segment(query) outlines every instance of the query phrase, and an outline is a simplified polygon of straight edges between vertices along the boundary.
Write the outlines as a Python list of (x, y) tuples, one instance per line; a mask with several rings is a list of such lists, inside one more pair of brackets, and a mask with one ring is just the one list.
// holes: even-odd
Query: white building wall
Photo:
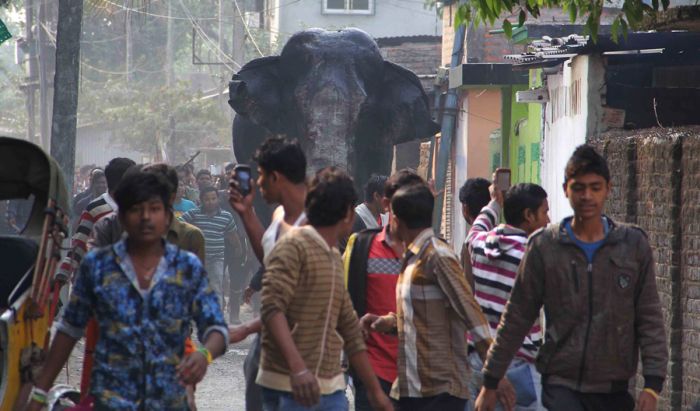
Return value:
[(138, 163), (142, 163), (151, 159), (147, 153), (143, 153), (126, 148), (119, 144), (114, 144), (112, 130), (98, 126), (94, 127), (80, 127), (77, 132), (75, 163), (76, 167), (93, 164), (103, 168), (112, 158), (119, 157), (125, 157), (130, 158)]
[(276, 0), (278, 8), (272, 21), (275, 26), (273, 30), (279, 32), (278, 43), (281, 48), (291, 35), (298, 31), (309, 28), (318, 27), (328, 29), (339, 29), (349, 27), (355, 27), (365, 31), (375, 38), (402, 36), (431, 35), (441, 35), (442, 29), (442, 22), (434, 9), (425, 9), (422, 1), (410, 0), (374, 0), (374, 9), (372, 14), (365, 15), (359, 14), (326, 14), (322, 12), (323, 0), (301, 0), (297, 1), (283, 0)]
[(590, 56), (583, 55), (575, 57), (562, 65), (560, 73), (547, 75), (547, 86), (549, 93), (549, 102), (545, 105), (543, 139), (541, 147), (542, 155), (541, 179), (543, 188), (547, 191), (550, 210), (550, 217), (552, 221), (557, 222), (563, 218), (574, 214), (563, 191), (564, 175), (566, 163), (576, 147), (586, 142), (586, 137), (589, 132), (587, 119), (589, 110), (589, 72)]

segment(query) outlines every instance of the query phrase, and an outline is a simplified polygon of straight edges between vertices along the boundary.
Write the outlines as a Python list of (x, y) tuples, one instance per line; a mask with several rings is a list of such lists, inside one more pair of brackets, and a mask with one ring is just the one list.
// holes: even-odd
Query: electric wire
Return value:
[(264, 57), (264, 55), (258, 46), (254, 38), (250, 32), (248, 25), (244, 18), (240, 8), (237, 0), (233, 0), (234, 5), (243, 24), (245, 30), (249, 38), (257, 51), (261, 57)]

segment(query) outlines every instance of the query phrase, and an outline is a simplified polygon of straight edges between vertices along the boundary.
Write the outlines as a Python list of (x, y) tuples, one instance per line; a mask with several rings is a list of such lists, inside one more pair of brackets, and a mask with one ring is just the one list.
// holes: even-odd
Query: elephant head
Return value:
[(330, 31), (319, 29), (310, 29), (295, 34), (288, 41), (279, 56), (256, 59), (247, 64), (230, 81), (230, 105), (237, 113), (233, 128), (234, 150), (239, 161), (248, 161), (254, 150), (267, 136), (276, 135), (298, 139), (307, 155), (310, 171), (329, 165), (345, 167), (361, 184), (371, 172), (387, 173), (390, 167), (393, 144), (433, 136), (440, 128), (431, 120), (427, 96), (415, 74), (395, 64), (384, 60), (376, 43), (367, 33), (357, 29)]

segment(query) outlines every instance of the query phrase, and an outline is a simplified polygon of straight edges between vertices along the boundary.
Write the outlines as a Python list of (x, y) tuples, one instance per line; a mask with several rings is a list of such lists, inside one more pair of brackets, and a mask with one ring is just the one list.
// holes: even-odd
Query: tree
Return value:
[(111, 124), (115, 141), (124, 146), (146, 153), (155, 153), (157, 149), (157, 142), (162, 141), (166, 146), (169, 161), (175, 162), (185, 160), (189, 149), (206, 146), (220, 146), (230, 138), (230, 121), (217, 105), (216, 98), (203, 99), (201, 94), (193, 91), (185, 82), (175, 82), (171, 86), (126, 88), (123, 79), (109, 81), (100, 87), (84, 87), (80, 102), (81, 123), (98, 123)]
[[(477, 23), (486, 22), (492, 25), (505, 15), (518, 16), (517, 21), (512, 21), (507, 17), (502, 20), (502, 26), (506, 35), (511, 38), (513, 26), (521, 27), (528, 18), (539, 18), (541, 8), (549, 8), (560, 7), (568, 13), (572, 22), (580, 18), (586, 18), (585, 32), (591, 36), (593, 41), (597, 41), (601, 15), (606, 2), (612, 8), (612, 0), (469, 0), (459, 5), (455, 17), (455, 24), (459, 25), (471, 22)], [(626, 37), (629, 28), (635, 29), (639, 27), (644, 16), (655, 14), (661, 7), (665, 10), (669, 7), (669, 0), (651, 0), (651, 5), (641, 0), (624, 0), (619, 15), (612, 21), (611, 32), (614, 41), (618, 41), (618, 37), (621, 33)]]

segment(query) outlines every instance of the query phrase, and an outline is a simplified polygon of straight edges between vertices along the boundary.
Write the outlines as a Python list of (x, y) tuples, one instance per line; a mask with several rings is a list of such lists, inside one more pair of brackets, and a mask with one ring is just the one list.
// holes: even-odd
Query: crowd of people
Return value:
[[(149, 410), (195, 410), (194, 386), (202, 380), (209, 364), (231, 344), (256, 334), (244, 366), (246, 411), (348, 410), (347, 385), (353, 385), (355, 410), (444, 411), (540, 410), (567, 411), (654, 411), (665, 379), (668, 355), (651, 249), (642, 229), (612, 220), (602, 212), (611, 187), (608, 164), (591, 146), (578, 147), (567, 163), (563, 188), (575, 214), (553, 225), (548, 218), (548, 194), (537, 184), (517, 184), (507, 189), (482, 178), (466, 180), (459, 193), (463, 215), (470, 227), (460, 256), (432, 228), (436, 194), (429, 184), (411, 169), (400, 170), (390, 176), (373, 175), (366, 183), (360, 204), (353, 179), (343, 170), (329, 166), (308, 177), (306, 157), (297, 142), (271, 137), (256, 152), (257, 179), (246, 183), (231, 164), (218, 187), (209, 172), (161, 164), (137, 165), (129, 159), (115, 158), (102, 170), (94, 169), (80, 203), (89, 199), (77, 220), (71, 248), (58, 273), (74, 285), (27, 409), (39, 411), (52, 384), (79, 339), (86, 334), (86, 379), (81, 382), (85, 405), (100, 409)], [(240, 324), (239, 306), (260, 290), (259, 316)], [(257, 195), (276, 210), (265, 228), (253, 204)], [(645, 385), (636, 398), (630, 392), (640, 355)]]

